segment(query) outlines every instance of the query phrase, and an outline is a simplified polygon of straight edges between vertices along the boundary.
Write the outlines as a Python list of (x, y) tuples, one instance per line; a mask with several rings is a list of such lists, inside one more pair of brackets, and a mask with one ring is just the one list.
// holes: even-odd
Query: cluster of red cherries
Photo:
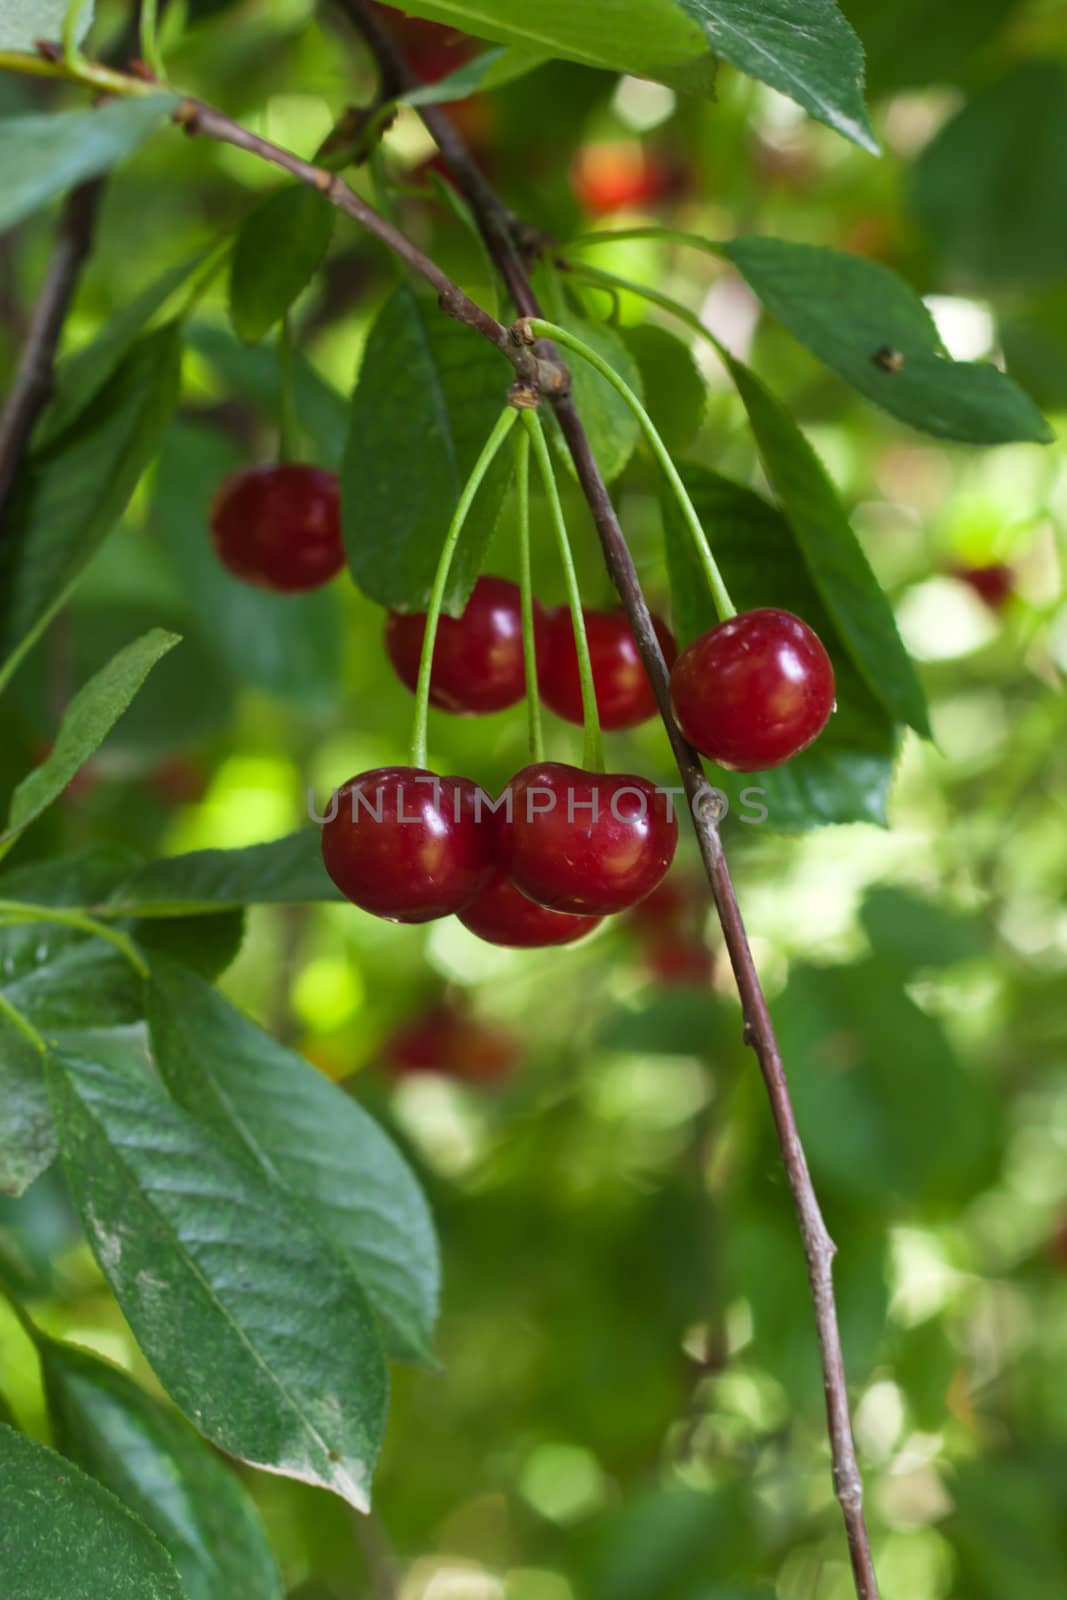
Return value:
[[(584, 936), (604, 917), (632, 908), (661, 884), (674, 856), (679, 831), (671, 794), (632, 774), (598, 772), (541, 760), (521, 770), (495, 800), (469, 779), (399, 765), (358, 774), (337, 791), (321, 834), (325, 868), (346, 897), (373, 915), (414, 924), (454, 914), (488, 942), (523, 947), (566, 944)], [(811, 628), (787, 611), (765, 608), (737, 615), (712, 628), (680, 653), (664, 621), (653, 619), (669, 667), (673, 711), (684, 734), (700, 752), (728, 770), (759, 771), (781, 764), (813, 743), (834, 709), (834, 675), (827, 653)], [(223, 483), (211, 513), (216, 549), (227, 568), (245, 581), (287, 593), (312, 589), (334, 577), (344, 563), (337, 484), (333, 474), (305, 465), (285, 464), (239, 471)], [(430, 702), (455, 715), (481, 715), (512, 707), (526, 696), (520, 591), (508, 579), (480, 577), (460, 618), (440, 618), (431, 668)], [(622, 614), (587, 610), (584, 614), (599, 721), (608, 731), (632, 728), (655, 714), (655, 698), (630, 629)], [(547, 611), (535, 602), (534, 625), (538, 688), (545, 705), (571, 723), (584, 721), (573, 621), (567, 609)], [(426, 627), (426, 615), (390, 612), (385, 629), (386, 652), (401, 681), (415, 690)]]

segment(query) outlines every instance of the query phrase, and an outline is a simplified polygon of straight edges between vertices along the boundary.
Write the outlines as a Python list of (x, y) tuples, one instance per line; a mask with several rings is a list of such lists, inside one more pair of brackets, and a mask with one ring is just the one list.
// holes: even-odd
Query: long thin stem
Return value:
[(279, 429), (279, 460), (288, 463), (300, 461), (300, 425), (294, 393), (292, 337), (289, 316), (284, 316), (279, 327), (277, 350), (278, 355), (279, 395), (278, 415)]
[(140, 33), (142, 58), (156, 79), (161, 83), (166, 83), (166, 73), (159, 39), (158, 22), (159, 0), (141, 0), (140, 15)]
[(25, 1037), (28, 1042), (42, 1055), (47, 1053), (47, 1044), (43, 1037), (25, 1015), (0, 991), (0, 1016), (5, 1017), (12, 1026)]
[(103, 939), (117, 949), (142, 978), (148, 978), (149, 972), (147, 964), (129, 937), (123, 933), (79, 911), (31, 904), (5, 899), (0, 901), (0, 923), (10, 926), (43, 922), (65, 927)]
[(661, 468), (678, 502), (709, 584), (720, 619), (725, 620), (737, 614), (727, 587), (709, 546), (705, 532), (680, 475), (654, 423), (639, 398), (615, 369), (581, 338), (559, 325), (540, 318), (532, 318), (530, 322), (530, 332), (538, 338), (546, 338), (573, 351), (592, 366), (619, 393), (636, 417)]
[(529, 746), (532, 762), (542, 762), (544, 753), (543, 733), (537, 671), (537, 646), (534, 609), (530, 541), (530, 497), (529, 476), (530, 434), (524, 427), (516, 436), (516, 490), (518, 505), (518, 544), (520, 575), (520, 590)]
[(566, 587), (573, 628), (583, 711), (584, 733), (583, 764), (587, 770), (599, 772), (604, 770), (603, 744), (592, 667), (580, 590), (553, 465), (542, 425), (536, 410), (523, 411), (523, 422), (530, 438), (548, 500)]
[(475, 497), (493, 461), (518, 417), (518, 412), (510, 405), (505, 407), (474, 466), (461, 495), (447, 532), (436, 570), (428, 606), (416, 691), (411, 764), (418, 768), (425, 767), (427, 755), (427, 723), (434, 650), (439, 620), (455, 550)]

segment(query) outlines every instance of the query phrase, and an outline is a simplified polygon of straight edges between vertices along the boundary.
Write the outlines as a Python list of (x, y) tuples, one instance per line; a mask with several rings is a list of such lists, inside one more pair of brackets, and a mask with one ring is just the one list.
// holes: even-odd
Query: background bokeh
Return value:
[[(403, 1600), (845, 1600), (852, 1587), (832, 1496), (815, 1344), (800, 1249), (758, 1073), (741, 1046), (738, 1006), (687, 842), (675, 873), (693, 886), (689, 961), (666, 959), (641, 927), (626, 923), (569, 953), (515, 954), (480, 944), (455, 922), (396, 929), (341, 906), (253, 911), (224, 990), (382, 1117), (412, 1154), (437, 1213), (446, 1270), (439, 1374), (397, 1371), (375, 1524), (357, 1534), (341, 1502), (279, 1479), (250, 1479), (295, 1597), (317, 1600), (366, 1596), (386, 1541), (405, 1566)], [(887, 831), (862, 825), (787, 836), (731, 817), (725, 839), (775, 1016), (818, 1191), (836, 1242), (844, 1343), (884, 1600), (1058, 1600), (1067, 1569), (1067, 806), (1065, 802), (1067, 457), (1061, 444), (979, 450), (938, 444), (871, 410), (771, 323), (727, 264), (654, 240), (597, 249), (596, 264), (663, 288), (693, 308), (787, 400), (839, 484), (929, 691), (936, 743), (903, 743)], [(865, 44), (880, 161), (845, 143), (772, 92), (723, 68), (716, 103), (680, 102), (663, 87), (550, 65), (454, 112), (505, 197), (576, 262), (575, 234), (649, 218), (720, 239), (751, 230), (852, 250), (895, 267), (924, 295), (954, 356), (1001, 361), (1060, 424), (1067, 409), (1067, 18), (1062, 0), (983, 0), (966, 8), (844, 0)], [(0, 784), (7, 790), (40, 754), (76, 686), (124, 642), (161, 621), (185, 636), (85, 773), (21, 844), (12, 864), (93, 842), (161, 853), (280, 837), (349, 773), (404, 758), (412, 703), (383, 661), (381, 613), (344, 579), (309, 601), (245, 604), (209, 554), (207, 506), (225, 470), (275, 451), (275, 354), (235, 342), (219, 286), (201, 301), (181, 409), (160, 466), (0, 708)], [(374, 74), (338, 18), (298, 0), (235, 4), (189, 0), (171, 75), (282, 143), (311, 155), (346, 103), (370, 98)], [(67, 336), (74, 348), (160, 273), (230, 230), (275, 180), (267, 168), (229, 148), (157, 139), (113, 183)], [(47, 1327), (148, 1374), (90, 1257), (54, 1172), (0, 1210), (0, 1268)], [(362, 342), (396, 275), (379, 247), (346, 223), (295, 317), (307, 453), (335, 466)], [(762, 487), (740, 403), (702, 348), (707, 403), (645, 333), (632, 336), (652, 409), (682, 456)], [(426, 133), (405, 111), (385, 144), (400, 220), (476, 298), (489, 293), (485, 260), (434, 182)], [(386, 1070), (395, 1030), (442, 1005), (503, 1036), (508, 1073), (491, 1085)], [(494, 785), (525, 761), (522, 710), (468, 723), (431, 715), (431, 762)], [(0, 376), (6, 376), (50, 247), (47, 216), (0, 242)], [(668, 605), (654, 472), (640, 456), (622, 483), (619, 508), (651, 597)], [(0, 1304), (0, 1376), (23, 1425), (46, 1430), (33, 1357), (13, 1318)], [(610, 740), (617, 764), (669, 782), (666, 741), (654, 725)], [(649, 315), (639, 302), (579, 289), (563, 270), (544, 286), (631, 330)], [(570, 489), (572, 531), (589, 604), (611, 600), (587, 517)], [(1011, 568), (1009, 594), (991, 604), (958, 571), (997, 562)], [(536, 521), (539, 592), (563, 598), (546, 528)], [(39, 91), (0, 79), (0, 111), (24, 107)], [(575, 760), (580, 734), (553, 722), (552, 750)], [(489, 566), (514, 573), (505, 514)]]

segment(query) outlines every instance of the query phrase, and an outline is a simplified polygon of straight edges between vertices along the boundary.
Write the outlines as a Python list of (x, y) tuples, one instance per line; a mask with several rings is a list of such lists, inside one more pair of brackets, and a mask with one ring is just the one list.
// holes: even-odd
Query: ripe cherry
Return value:
[[(520, 595), (517, 585), (499, 577), (480, 577), (460, 618), (440, 617), (435, 643), (430, 695), (431, 705), (458, 714), (478, 715), (501, 710), (517, 703), (526, 694)], [(427, 615), (389, 611), (384, 638), (387, 654), (402, 683), (415, 692)], [(535, 637), (539, 636), (544, 613), (535, 601)]]
[(958, 564), (949, 569), (952, 576), (967, 584), (985, 603), (992, 610), (1001, 611), (1014, 592), (1016, 575), (1012, 567), (1004, 563), (996, 562), (977, 566)]
[(664, 988), (703, 986), (710, 982), (712, 971), (711, 954), (697, 934), (684, 936), (671, 934), (651, 939), (644, 950), (644, 963), (657, 985)]
[(416, 767), (389, 767), (358, 774), (341, 787), (321, 832), (323, 860), (330, 878), (349, 900), (374, 915), (396, 922), (421, 923), (461, 911), (473, 900), (492, 875), (489, 817), (482, 819), (477, 787), (466, 778), (440, 777)]
[(298, 593), (316, 589), (336, 576), (344, 564), (338, 483), (335, 474), (306, 464), (281, 463), (236, 471), (225, 479), (216, 494), (210, 515), (214, 544), (223, 565), (238, 578), (255, 586), (286, 593)]
[[(584, 616), (601, 727), (611, 731), (633, 727), (654, 716), (658, 706), (627, 618), (620, 612), (584, 611)], [(570, 610), (564, 606), (548, 614), (539, 657), (539, 688), (545, 704), (559, 716), (580, 726), (584, 722), (577, 656)], [(661, 618), (652, 619), (669, 668), (677, 658), (677, 646), (672, 634)]]
[(646, 207), (684, 192), (688, 179), (684, 169), (643, 146), (637, 140), (587, 144), (579, 152), (572, 169), (572, 184), (582, 207), (595, 215), (605, 215), (622, 209)]
[(682, 651), (671, 674), (671, 695), (676, 717), (683, 733), (700, 752), (721, 766), (736, 771), (758, 771), (778, 766), (809, 746), (823, 729), (834, 707), (835, 684), (831, 662), (820, 640), (810, 627), (793, 614), (773, 607), (742, 613), (712, 628)]
[(600, 918), (570, 914), (548, 909), (527, 898), (503, 874), (498, 873), (459, 917), (464, 926), (488, 943), (516, 948), (537, 948), (568, 944), (584, 937), (600, 924)]
[(598, 774), (560, 763), (543, 762), (526, 767), (510, 782), (510, 809), (497, 812), (497, 859), (502, 869), (523, 894), (551, 910), (598, 917), (626, 909), (652, 891), (667, 872), (677, 846), (678, 828), (669, 797), (641, 777), (619, 774)]
[(489, 1084), (498, 1082), (510, 1075), (521, 1056), (520, 1045), (511, 1034), (470, 1017), (442, 1003), (404, 1024), (387, 1040), (382, 1052), (383, 1063), (394, 1075), (403, 1076), (434, 1072), (470, 1083)]

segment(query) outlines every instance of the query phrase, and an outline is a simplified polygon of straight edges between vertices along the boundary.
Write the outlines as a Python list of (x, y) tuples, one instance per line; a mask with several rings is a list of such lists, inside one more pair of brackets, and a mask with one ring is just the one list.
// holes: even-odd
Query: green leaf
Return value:
[(207, 979), (216, 980), (233, 962), (241, 950), (245, 929), (245, 917), (243, 907), (212, 914), (181, 917), (140, 919), (134, 922), (131, 931), (135, 941), (151, 962), (160, 957), (183, 963)]
[[(898, 633), (892, 609), (855, 535), (827, 471), (786, 408), (776, 399), (751, 370), (728, 357), (729, 368), (752, 425), (764, 469), (790, 523), (809, 574), (838, 631), (842, 642), (873, 693), (895, 720), (911, 726), (925, 738), (931, 735), (923, 690)], [(714, 547), (714, 528), (708, 530)]]
[[(507, 364), (481, 339), (439, 310), (437, 304), (404, 285), (397, 290), (380, 311), (368, 338), (352, 404), (342, 475), (342, 512), (349, 563), (355, 582), (372, 600), (404, 610), (425, 609), (448, 524), (468, 477), (504, 405), (509, 382)], [(480, 488), (453, 562), (446, 605), (453, 615), (462, 610), (480, 570), (507, 487), (511, 453), (501, 452)]]
[(644, 323), (623, 330), (622, 337), (639, 370), (645, 405), (672, 455), (677, 454), (689, 445), (703, 422), (707, 398), (706, 386), (689, 346), (670, 331), (653, 323)]
[(1056, 61), (1030, 61), (1019, 65), (971, 98), (923, 149), (914, 167), (913, 196), (917, 216), (955, 284), (965, 292), (1021, 287), (1060, 280), (1067, 251), (1067, 210), (1062, 201), (1067, 182), (1067, 70)]
[[(257, 408), (262, 415), (277, 417), (280, 398), (279, 360), (275, 348), (244, 346), (228, 330), (197, 322), (188, 329), (188, 343), (205, 358), (234, 392)], [(345, 399), (317, 371), (299, 349), (291, 351), (294, 401), (302, 429), (315, 445), (317, 463), (335, 470), (341, 462), (348, 423), (348, 409)]]
[(869, 122), (863, 96), (864, 58), (861, 43), (834, 0), (679, 0), (680, 6), (702, 26), (711, 49), (722, 59), (794, 100), (817, 119), (870, 152), (879, 154), (879, 147)]
[(308, 595), (282, 596), (259, 590), (231, 576), (219, 562), (209, 534), (211, 501), (224, 477), (242, 464), (236, 450), (219, 432), (178, 423), (170, 431), (160, 459), (149, 520), (208, 640), (222, 665), (233, 678), (295, 701), (332, 701), (341, 671), (341, 633), (336, 594), (327, 589)]
[(976, 918), (894, 885), (878, 885), (868, 890), (860, 910), (860, 921), (878, 961), (898, 964), (909, 972), (929, 966), (940, 967), (977, 959), (989, 953), (991, 941)]
[(0, 1579), (8, 1600), (106, 1600), (187, 1600), (172, 1560), (153, 1533), (109, 1492), (53, 1451), (0, 1423), (0, 1502), (4, 1510), (0, 1531)]
[(111, 903), (102, 908), (111, 916), (168, 917), (196, 915), (251, 904), (295, 904), (343, 898), (326, 873), (322, 861), (319, 831), (309, 826), (274, 842), (230, 850), (205, 850), (154, 861), (131, 870), (121, 882), (107, 891)]
[(66, 430), (94, 399), (127, 355), (147, 325), (206, 259), (206, 252), (200, 251), (170, 268), (115, 313), (92, 341), (59, 362), (55, 374), (53, 396), (34, 433), (34, 444), (37, 449)]
[(19, 784), (12, 799), (6, 830), (0, 837), (0, 847), (15, 837), (60, 796), (70, 781), (98, 747), (132, 701), (154, 665), (180, 641), (178, 636), (156, 628), (122, 650), (79, 691), (66, 711), (49, 757)]
[(550, 52), (517, 46), (499, 47), (481, 53), (435, 83), (425, 83), (398, 96), (400, 103), (416, 106), (443, 104), (465, 99), (477, 92), (485, 93), (501, 87), (535, 70), (551, 58)]
[(237, 1139), (270, 1178), (292, 1196), (324, 1239), (340, 1250), (382, 1321), (388, 1351), (401, 1358), (431, 1360), (440, 1272), (432, 1219), (416, 1180), (392, 1143), (352, 1098), (238, 1012), (207, 983), (176, 965), (155, 968), (148, 1009), (157, 1068), (175, 1099), (204, 1122)]
[(863, 43), (870, 93), (880, 95), (894, 90), (959, 81), (971, 54), (995, 34), (1013, 10), (1018, 9), (1021, 0), (968, 0), (968, 4), (932, 7), (927, 0), (895, 0), (891, 7), (882, 0), (842, 0), (842, 8)]
[(361, 1510), (368, 1508), (371, 1472), (380, 1446), (386, 1402), (386, 1376), (373, 1315), (357, 1283), (284, 1194), (210, 1130), (193, 1120), (137, 1071), (57, 1054), (49, 1068), (49, 1085), (68, 1183), (94, 1253), (149, 1362), (179, 1408), (213, 1444), (254, 1466), (330, 1489)]
[(111, 100), (96, 109), (0, 119), (0, 232), (10, 228), (52, 199), (87, 179), (102, 174), (132, 154), (178, 104), (177, 95), (161, 92), (139, 97)]
[[(0, 50), (12, 50), (32, 52), (38, 40), (57, 41), (61, 39), (66, 14), (69, 8), (68, 0), (0, 0)], [(79, 12), (76, 39), (79, 43), (84, 39), (92, 24), (95, 7), (91, 0), (87, 0)]]
[[(568, 361), (575, 403), (604, 479), (610, 483), (623, 472), (640, 438), (640, 424), (631, 409), (615, 388), (581, 357), (575, 354)], [(566, 312), (561, 318), (561, 325), (591, 346), (625, 381), (639, 398), (643, 398), (642, 376), (636, 360), (620, 336), (605, 324), (589, 322)], [(568, 450), (562, 445), (560, 453), (570, 473), (576, 477), (576, 470)]]
[[(766, 773), (738, 775), (715, 771), (713, 778), (742, 818), (752, 819), (762, 804), (768, 828), (788, 830), (859, 820), (884, 825), (897, 744), (894, 726), (853, 665), (807, 570), (793, 530), (784, 516), (753, 492), (702, 467), (686, 465), (680, 470), (735, 602), (741, 611), (765, 605), (781, 606), (801, 616), (819, 635), (832, 658), (836, 682), (836, 710), (814, 746), (782, 767)], [(688, 641), (718, 620), (703, 571), (692, 552), (692, 542), (673, 498), (664, 497), (664, 522), (675, 619), (680, 638)]]
[(1027, 396), (993, 364), (953, 362), (943, 350), (931, 316), (914, 292), (890, 268), (843, 252), (752, 235), (715, 247), (734, 264), (767, 308), (811, 352), (873, 403), (917, 428), (938, 436), (981, 445), (1015, 441), (1048, 442), (1054, 437), (1047, 423)]
[(281, 1578), (254, 1505), (238, 1480), (177, 1414), (149, 1395), (122, 1371), (85, 1350), (46, 1339), (39, 1348), (49, 1412), (58, 1448), (119, 1499), (156, 1535), (173, 1559), (190, 1600), (282, 1600)]
[(337, 211), (315, 190), (302, 183), (285, 187), (269, 196), (244, 220), (234, 244), (229, 281), (229, 311), (238, 337), (247, 343), (256, 343), (282, 319), (322, 265), (332, 239)]
[(56, 1140), (44, 1076), (42, 1054), (20, 1028), (0, 1011), (0, 1193), (18, 1197), (52, 1163), (56, 1153)]
[(181, 353), (180, 330), (173, 325), (139, 338), (90, 407), (68, 429), (32, 455), (16, 486), (0, 561), (0, 658), (24, 641), (58, 603), (120, 518), (144, 470), (154, 458), (177, 403)]

